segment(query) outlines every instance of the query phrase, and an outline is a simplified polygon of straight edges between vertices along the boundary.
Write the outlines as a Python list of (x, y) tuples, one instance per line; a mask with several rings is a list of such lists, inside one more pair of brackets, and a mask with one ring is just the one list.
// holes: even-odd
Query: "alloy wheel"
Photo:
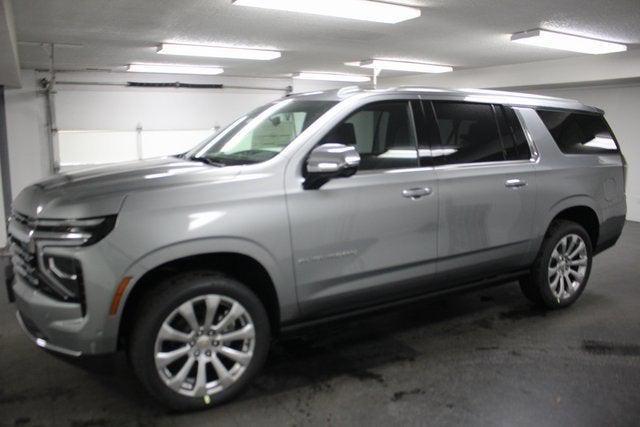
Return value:
[(587, 270), (588, 264), (588, 256), (587, 247), (583, 239), (579, 235), (571, 233), (565, 236), (557, 243), (551, 255), (548, 267), (548, 282), (552, 293), (558, 301), (567, 299), (574, 295), (580, 288), (583, 284)]
[(248, 312), (238, 301), (223, 295), (210, 294), (195, 297), (183, 303), (169, 314), (163, 322), (156, 336), (154, 356), (156, 368), (160, 377), (168, 387), (182, 395), (190, 397), (202, 397), (221, 392), (236, 382), (246, 370), (252, 359), (255, 346), (255, 333), (254, 324)]

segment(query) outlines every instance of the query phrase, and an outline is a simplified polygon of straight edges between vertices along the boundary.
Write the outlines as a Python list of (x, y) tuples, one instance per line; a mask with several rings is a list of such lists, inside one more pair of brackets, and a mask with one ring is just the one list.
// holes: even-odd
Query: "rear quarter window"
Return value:
[(561, 151), (566, 154), (608, 154), (620, 152), (615, 139), (602, 115), (564, 111), (560, 111), (538, 110), (538, 114), (556, 142)]

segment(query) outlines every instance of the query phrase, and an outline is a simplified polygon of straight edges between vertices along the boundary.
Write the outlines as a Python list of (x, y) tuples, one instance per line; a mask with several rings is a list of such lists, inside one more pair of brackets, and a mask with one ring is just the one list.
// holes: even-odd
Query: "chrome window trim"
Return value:
[(434, 168), (437, 170), (458, 169), (461, 168), (486, 167), (505, 166), (522, 165), (535, 163), (535, 161), (531, 160), (513, 160), (497, 161), (487, 162), (465, 163), (451, 164), (435, 166)]
[(379, 175), (383, 175), (391, 173), (402, 173), (421, 172), (432, 171), (436, 168), (433, 166), (418, 166), (416, 167), (401, 168), (385, 169), (369, 169), (361, 171), (350, 177), (350, 179), (357, 178), (358, 176), (365, 177), (363, 176)]

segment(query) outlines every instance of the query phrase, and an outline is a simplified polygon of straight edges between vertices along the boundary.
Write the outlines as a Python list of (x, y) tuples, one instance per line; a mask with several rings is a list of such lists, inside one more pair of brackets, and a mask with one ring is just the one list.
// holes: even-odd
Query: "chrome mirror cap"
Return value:
[(345, 177), (352, 176), (357, 170), (360, 163), (360, 156), (355, 147), (336, 143), (328, 143), (316, 147), (310, 154), (306, 164), (306, 179), (304, 185), (304, 189), (318, 189), (328, 181), (333, 178)]
[(307, 173), (335, 173), (347, 169), (357, 168), (360, 162), (360, 157), (355, 147), (336, 143), (328, 143), (316, 147), (311, 153), (307, 162)]

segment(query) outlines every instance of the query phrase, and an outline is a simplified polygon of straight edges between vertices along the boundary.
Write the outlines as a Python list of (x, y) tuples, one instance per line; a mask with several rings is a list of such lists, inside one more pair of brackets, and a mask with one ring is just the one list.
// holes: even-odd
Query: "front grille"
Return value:
[(15, 274), (21, 277), (29, 284), (35, 287), (39, 287), (39, 280), (37, 270), (37, 261), (36, 254), (30, 252), (27, 244), (18, 240), (12, 236), (9, 236), (11, 260), (12, 262)]
[(22, 278), (25, 283), (58, 300), (63, 300), (60, 294), (53, 289), (42, 279), (38, 269), (37, 255), (29, 251), (28, 245), (11, 236), (9, 236), (11, 258), (14, 274)]
[(12, 219), (21, 224), (30, 228), (33, 228), (34, 223), (35, 222), (31, 220), (26, 216), (21, 214), (13, 210), (11, 215)]
[[(24, 283), (42, 292), (55, 299), (62, 301), (68, 301), (69, 299), (47, 281), (39, 270), (37, 249), (32, 242), (26, 242), (21, 240), (9, 233), (8, 239), (9, 243), (9, 247), (14, 274), (22, 279)], [(11, 220), (32, 231), (36, 231), (36, 221), (14, 211), (12, 213)]]

